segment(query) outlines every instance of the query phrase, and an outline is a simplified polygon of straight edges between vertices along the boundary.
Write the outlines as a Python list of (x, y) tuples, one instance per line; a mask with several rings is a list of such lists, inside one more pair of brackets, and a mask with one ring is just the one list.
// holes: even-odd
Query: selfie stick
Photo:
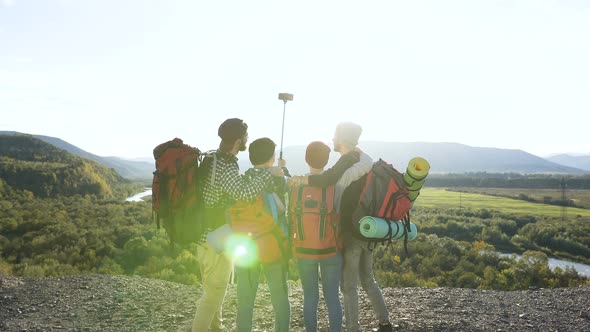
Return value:
[(283, 159), (283, 141), (284, 131), (285, 117), (285, 113), (286, 105), (287, 101), (292, 101), (293, 99), (293, 94), (285, 93), (279, 93), (279, 95), (278, 99), (284, 101), (283, 114), (282, 129), (281, 136), (280, 155), (279, 159)]

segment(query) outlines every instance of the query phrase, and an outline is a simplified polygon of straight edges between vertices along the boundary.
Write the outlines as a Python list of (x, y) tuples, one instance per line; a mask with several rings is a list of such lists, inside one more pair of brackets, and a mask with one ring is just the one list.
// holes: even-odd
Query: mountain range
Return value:
[(89, 194), (104, 197), (110, 197), (114, 195), (113, 187), (121, 183), (128, 182), (115, 171), (95, 161), (84, 158), (57, 147), (30, 135), (0, 135), (0, 184), (5, 183), (14, 189), (27, 190), (40, 197), (68, 196), (78, 194), (84, 195)]
[(590, 155), (582, 155), (562, 154), (557, 155), (546, 158), (547, 160), (563, 165), (580, 169), (590, 172)]
[[(125, 178), (134, 180), (147, 179), (151, 178), (154, 170), (154, 162), (148, 162), (144, 160), (130, 160), (117, 157), (104, 157), (93, 154), (83, 150), (74, 145), (67, 142), (59, 138), (41, 135), (31, 135), (54, 146), (67, 151), (71, 153), (87, 159), (93, 160), (109, 168), (113, 169), (123, 177)], [(22, 133), (11, 131), (0, 131), (0, 135), (17, 135)]]
[[(520, 150), (480, 147), (476, 147), (455, 143), (444, 143), (412, 142), (408, 143), (392, 142), (362, 141), (359, 146), (375, 160), (381, 158), (390, 163), (403, 172), (410, 159), (419, 156), (427, 159), (431, 165), (431, 173), (436, 174), (477, 172), (537, 174), (547, 173), (556, 174), (577, 174), (590, 173), (590, 156), (555, 155), (547, 158), (543, 158)], [(83, 150), (59, 138), (41, 135), (31, 135), (59, 148), (84, 158), (90, 159), (113, 169), (122, 176), (128, 179), (150, 179), (154, 168), (153, 159), (148, 157), (131, 160), (118, 157), (102, 157)], [(284, 154), (289, 169), (292, 174), (305, 174), (308, 170), (304, 157), (306, 147), (302, 145), (285, 147)], [(240, 170), (244, 170), (251, 167), (247, 152), (239, 153)], [(328, 167), (335, 163), (339, 155), (332, 151)], [(20, 133), (12, 131), (0, 131), (0, 135), (15, 135)]]
[[(436, 143), (416, 142), (410, 143), (388, 142), (364, 141), (359, 144), (360, 148), (376, 160), (380, 158), (392, 164), (403, 173), (406, 166), (411, 159), (418, 156), (427, 159), (431, 165), (431, 173), (436, 174), (477, 172), (500, 173), (522, 173), (526, 174), (545, 173), (577, 174), (590, 173), (590, 170), (565, 165), (519, 150), (478, 147), (473, 147), (456, 143)], [(303, 174), (309, 171), (304, 159), (305, 153), (305, 146), (291, 146), (284, 148), (284, 157), (287, 162), (287, 167), (292, 174)], [(240, 155), (240, 168), (251, 167), (246, 154)], [(339, 154), (332, 152), (329, 165), (333, 164), (338, 158)]]

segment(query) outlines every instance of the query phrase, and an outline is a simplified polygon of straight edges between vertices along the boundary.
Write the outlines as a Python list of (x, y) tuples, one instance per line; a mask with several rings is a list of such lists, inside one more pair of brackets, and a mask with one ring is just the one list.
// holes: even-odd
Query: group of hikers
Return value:
[[(306, 146), (305, 160), (309, 167), (309, 173), (301, 176), (289, 176), (284, 159), (279, 159), (276, 167), (275, 144), (270, 138), (260, 138), (250, 143), (248, 151), (252, 167), (241, 175), (238, 164), (238, 153), (247, 149), (248, 126), (242, 119), (230, 118), (221, 124), (217, 132), (221, 140), (218, 150), (205, 157), (201, 165), (205, 174), (200, 184), (201, 196), (206, 224), (197, 246), (197, 255), (202, 281), (202, 295), (198, 301), (192, 331), (224, 331), (222, 320), (222, 306), (235, 261), (232, 257), (214, 247), (211, 241), (211, 234), (224, 225), (235, 223), (234, 231), (240, 228), (240, 218), (251, 205), (267, 210), (270, 204), (275, 217), (291, 219), (272, 248), (258, 248), (259, 254), (267, 257), (246, 265), (236, 265), (237, 293), (237, 331), (252, 331), (253, 314), (261, 269), (263, 271), (268, 285), (275, 318), (275, 331), (288, 331), (290, 326), (290, 309), (285, 261), (292, 255), (296, 258), (304, 296), (304, 317), (306, 331), (317, 331), (319, 292), (320, 279), (329, 317), (330, 331), (352, 331), (360, 331), (358, 282), (366, 292), (374, 310), (379, 331), (392, 331), (387, 308), (381, 291), (373, 275), (372, 252), (364, 240), (353, 232), (353, 217), (364, 183), (363, 179), (373, 166), (373, 159), (358, 148), (358, 141), (363, 129), (357, 124), (348, 122), (337, 124), (333, 140), (333, 149), (341, 155), (332, 168), (325, 170), (332, 149), (323, 142), (315, 141)], [(328, 226), (321, 228), (319, 237), (334, 241), (332, 247), (319, 249), (297, 247), (297, 243), (305, 243), (302, 211), (307, 208), (317, 209), (321, 223), (329, 219)], [(321, 198), (315, 203), (304, 199), (311, 196), (304, 188), (316, 188)], [(274, 248), (292, 242), (292, 247), (269, 258)], [(299, 197), (298, 203), (291, 207), (297, 198), (286, 199), (286, 192)], [(265, 217), (257, 213), (256, 217), (262, 224)], [(339, 296), (340, 289), (343, 295), (344, 311)]]

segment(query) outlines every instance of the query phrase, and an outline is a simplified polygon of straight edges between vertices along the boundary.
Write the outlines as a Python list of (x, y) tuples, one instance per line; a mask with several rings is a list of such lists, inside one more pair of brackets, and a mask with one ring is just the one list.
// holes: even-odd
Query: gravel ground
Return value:
[[(200, 288), (158, 280), (135, 277), (96, 275), (82, 275), (53, 278), (14, 278), (0, 275), (0, 331), (189, 331)], [(404, 331), (590, 331), (590, 287), (546, 289), (513, 292), (442, 288), (386, 288), (384, 292), (395, 330)], [(273, 317), (268, 289), (261, 285), (255, 311), (255, 331), (272, 331)], [(302, 312), (302, 289), (296, 284), (291, 284), (292, 331), (304, 331)], [(235, 317), (236, 307), (235, 286), (231, 285), (225, 301), (224, 320), (227, 328), (232, 332), (235, 328)], [(376, 326), (368, 300), (361, 291), (361, 323), (364, 331), (372, 331)], [(327, 331), (327, 312), (323, 303), (319, 309), (320, 331)]]

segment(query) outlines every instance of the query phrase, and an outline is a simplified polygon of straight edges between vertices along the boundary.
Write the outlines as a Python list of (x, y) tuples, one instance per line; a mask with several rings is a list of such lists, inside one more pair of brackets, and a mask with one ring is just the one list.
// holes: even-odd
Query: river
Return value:
[[(568, 261), (550, 257), (548, 260), (549, 267), (553, 270), (557, 267), (564, 269), (568, 266), (572, 266), (581, 275), (588, 277), (590, 277), (590, 265)], [(127, 198), (126, 201), (131, 202), (137, 202), (142, 201), (142, 197), (148, 196), (152, 194), (152, 188), (146, 187), (144, 191), (132, 196)], [(502, 253), (498, 252), (499, 255), (506, 256), (510, 256), (513, 254), (506, 253)], [(522, 255), (515, 254), (519, 259)]]
[(143, 192), (137, 194), (127, 198), (126, 199), (127, 202), (138, 202), (142, 201), (142, 198), (146, 196), (148, 196), (152, 194), (152, 189), (148, 187), (146, 187)]
[[(590, 277), (590, 265), (563, 260), (555, 258), (549, 257), (548, 262), (550, 269), (554, 270), (557, 266), (564, 270), (565, 270), (566, 266), (571, 266), (581, 275), (586, 277)], [(509, 257), (513, 255), (513, 254), (503, 253), (498, 252), (499, 255), (503, 256), (507, 256)], [(515, 254), (519, 260), (522, 256), (518, 254)]]

